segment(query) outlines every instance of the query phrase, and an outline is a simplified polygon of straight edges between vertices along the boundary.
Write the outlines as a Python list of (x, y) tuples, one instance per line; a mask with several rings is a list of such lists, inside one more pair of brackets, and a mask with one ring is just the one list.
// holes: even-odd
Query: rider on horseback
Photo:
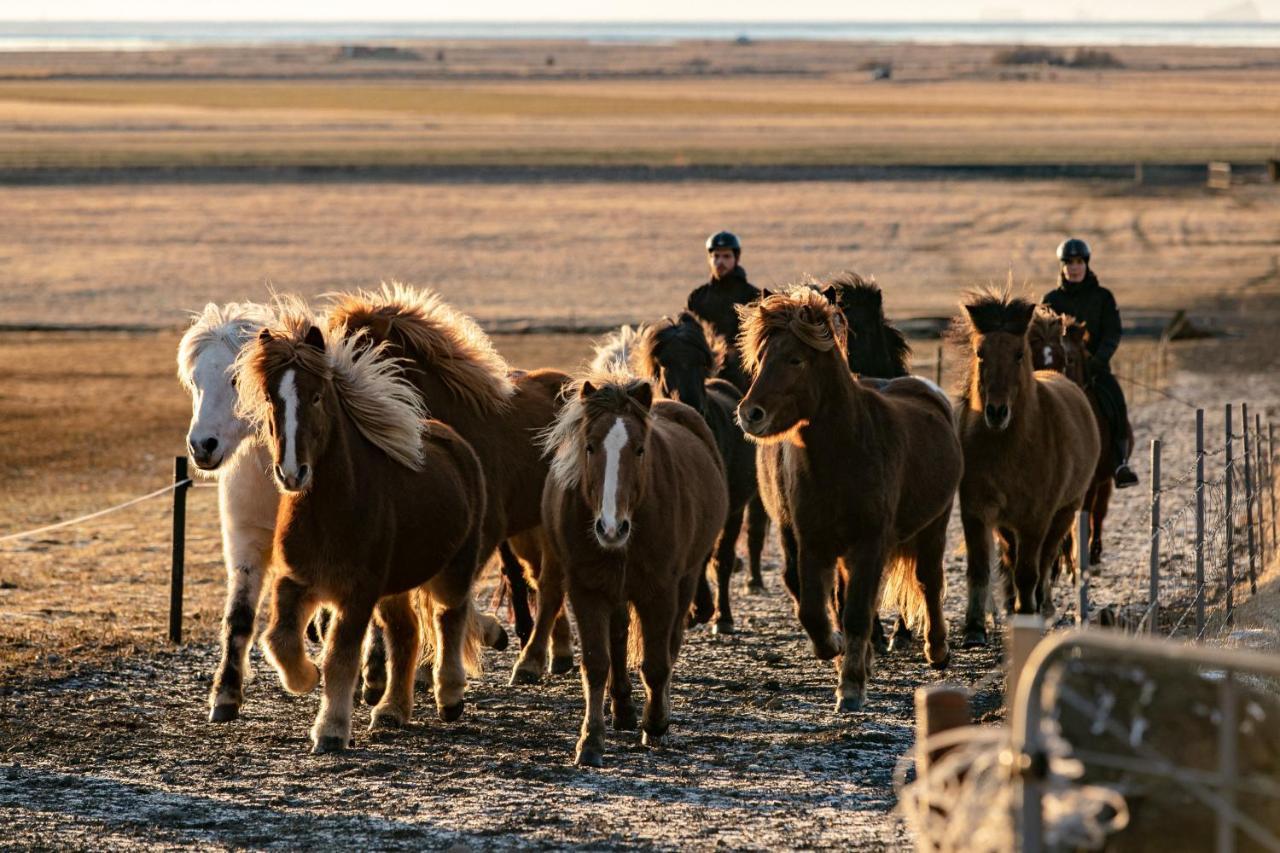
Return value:
[(1119, 345), (1122, 333), (1120, 314), (1113, 294), (1101, 286), (1089, 265), (1091, 254), (1089, 246), (1081, 239), (1069, 238), (1058, 246), (1057, 256), (1061, 266), (1059, 286), (1043, 296), (1043, 303), (1058, 313), (1069, 315), (1084, 324), (1088, 334), (1087, 347), (1089, 353), (1086, 368), (1088, 380), (1096, 395), (1101, 412), (1109, 424), (1114, 456), (1119, 462), (1114, 474), (1116, 488), (1125, 488), (1138, 484), (1138, 479), (1128, 464), (1130, 448), (1127, 408), (1122, 389), (1111, 371), (1110, 362)]
[(737, 236), (727, 230), (710, 235), (706, 242), (711, 276), (709, 281), (695, 289), (688, 297), (687, 309), (709, 323), (728, 345), (729, 352), (720, 375), (745, 392), (750, 383), (740, 363), (737, 347), (739, 321), (735, 307), (757, 301), (760, 297), (760, 291), (748, 282), (746, 271), (740, 264), (741, 245)]

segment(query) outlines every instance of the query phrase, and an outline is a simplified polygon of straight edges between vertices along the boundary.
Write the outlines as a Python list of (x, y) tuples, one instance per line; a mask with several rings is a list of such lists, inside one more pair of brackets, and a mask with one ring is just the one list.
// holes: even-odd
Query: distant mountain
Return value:
[(1205, 16), (1205, 20), (1211, 22), (1256, 22), (1262, 20), (1262, 15), (1257, 3), (1252, 0), (1242, 0), (1242, 2), (1233, 3), (1210, 12)]

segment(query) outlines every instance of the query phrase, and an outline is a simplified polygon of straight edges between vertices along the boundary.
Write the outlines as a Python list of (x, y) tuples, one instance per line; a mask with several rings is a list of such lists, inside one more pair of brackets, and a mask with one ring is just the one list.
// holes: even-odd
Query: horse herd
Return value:
[[(577, 628), (585, 708), (575, 761), (597, 767), (603, 761), (606, 688), (615, 730), (641, 729), (645, 744), (660, 743), (669, 725), (671, 674), (688, 624), (713, 621), (716, 632), (733, 631), (730, 597), (739, 529), (748, 520), (748, 588), (760, 588), (760, 555), (770, 519), (781, 537), (786, 587), (817, 658), (837, 661), (837, 708), (860, 710), (875, 653), (887, 648), (878, 612), (883, 598), (899, 611), (891, 646), (906, 646), (919, 626), (927, 662), (943, 668), (951, 656), (942, 608), (947, 524), (958, 495), (969, 562), (965, 644), (987, 641), (991, 536), (997, 539), (1007, 608), (1028, 613), (1049, 611), (1064, 541), (1101, 465), (1099, 433), (1086, 393), (1065, 375), (1080, 352), (1073, 324), (1023, 299), (990, 290), (969, 295), (954, 328), (970, 360), (957, 402), (928, 380), (909, 376), (909, 348), (884, 317), (880, 288), (849, 273), (827, 282), (806, 282), (740, 307), (741, 336), (727, 342), (689, 313), (611, 335), (580, 375), (510, 369), (478, 326), (432, 293), (397, 284), (334, 296), (320, 314), (297, 298), (205, 307), (178, 345), (179, 376), (194, 401), (187, 446), (196, 467), (217, 477), (228, 588), (220, 658), (210, 696), (212, 722), (237, 718), (260, 600), (269, 581), (269, 620), (261, 635), (264, 651), (290, 693), (308, 693), (323, 679), (323, 699), (310, 735), (315, 753), (348, 748), (360, 666), (372, 728), (399, 728), (411, 718), (415, 678), (430, 678), (440, 719), (457, 720), (481, 644), (503, 648), (507, 632), (472, 603), (477, 577), (497, 552), (523, 644), (511, 678), (515, 685), (573, 669), (567, 602)], [(638, 662), (646, 694), (640, 715), (631, 696), (629, 664)], [(305, 641), (316, 614), (324, 646), (318, 665), (309, 658)], [(743, 388), (716, 376), (727, 363), (745, 368)]]

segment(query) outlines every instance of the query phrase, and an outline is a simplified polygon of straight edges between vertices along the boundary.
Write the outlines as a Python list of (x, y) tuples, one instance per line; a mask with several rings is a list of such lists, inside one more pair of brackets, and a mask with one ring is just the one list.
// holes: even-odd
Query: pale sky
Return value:
[[(217, 2), (186, 2), (170, 0), (45, 0), (32, 3), (19, 0), (0, 0), (0, 20), (451, 20), (582, 21), (781, 20), (954, 21), (1020, 17), (1029, 20), (1073, 20), (1085, 17), (1106, 20), (1201, 20), (1209, 12), (1237, 5), (1241, 0), (1129, 0), (1122, 5), (1110, 0), (901, 0), (894, 2), (839, 2), (835, 0), (736, 0), (732, 2), (691, 2), (687, 0), (555, 0), (475, 0), (443, 2), (436, 0), (362, 0), (358, 3), (328, 0), (221, 0)], [(1280, 18), (1280, 0), (1252, 0), (1266, 19)]]

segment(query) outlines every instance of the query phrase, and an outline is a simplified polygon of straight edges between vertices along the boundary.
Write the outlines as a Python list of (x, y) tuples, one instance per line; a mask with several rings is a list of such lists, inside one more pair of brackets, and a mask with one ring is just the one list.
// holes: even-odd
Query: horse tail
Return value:
[[(466, 603), (468, 628), (464, 636), (463, 650), (463, 665), (468, 677), (476, 677), (483, 673), (483, 662), (482, 649), (492, 641), (496, 643), (493, 633), (494, 626), (506, 636), (496, 619), (480, 612), (469, 598)], [(430, 667), (434, 662), (438, 641), (434, 614), (437, 603), (428, 586), (424, 584), (413, 591), (411, 598), (418, 623), (420, 646), (420, 662)]]
[(926, 599), (924, 589), (916, 575), (917, 561), (915, 551), (903, 549), (897, 552), (892, 556), (885, 578), (882, 591), (882, 601), (896, 608), (910, 631), (924, 624), (926, 616)]

